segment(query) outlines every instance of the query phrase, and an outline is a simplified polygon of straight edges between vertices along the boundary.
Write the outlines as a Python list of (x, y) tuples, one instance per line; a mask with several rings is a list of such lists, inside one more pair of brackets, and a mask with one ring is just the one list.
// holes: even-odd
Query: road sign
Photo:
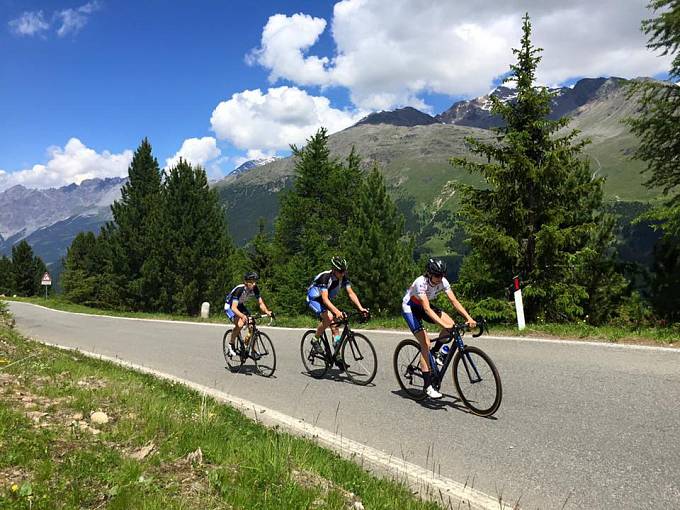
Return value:
[(42, 277), (41, 284), (42, 285), (46, 286), (50, 286), (52, 285), (52, 281), (50, 276), (48, 272), (45, 272)]

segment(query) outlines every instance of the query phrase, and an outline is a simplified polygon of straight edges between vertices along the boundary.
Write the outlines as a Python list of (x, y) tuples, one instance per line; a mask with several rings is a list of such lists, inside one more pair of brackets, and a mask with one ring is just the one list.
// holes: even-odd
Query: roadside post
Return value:
[(519, 276), (515, 276), (513, 279), (514, 291), (514, 296), (516, 312), (517, 315), (518, 329), (521, 330), (525, 329), (525, 320), (523, 306), (522, 294), (521, 292)]
[(48, 272), (45, 272), (42, 277), (41, 284), (45, 289), (45, 299), (47, 299), (47, 297), (48, 287), (52, 286), (52, 281), (50, 276)]
[(209, 317), (210, 303), (208, 302), (203, 302), (201, 306), (201, 318), (207, 319)]

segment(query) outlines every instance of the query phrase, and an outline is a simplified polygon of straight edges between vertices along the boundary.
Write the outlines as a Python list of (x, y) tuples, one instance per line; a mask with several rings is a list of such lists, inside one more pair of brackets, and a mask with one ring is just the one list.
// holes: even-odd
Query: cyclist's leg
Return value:
[[(232, 349), (235, 345), (235, 341), (238, 337), (242, 329), (245, 325), (246, 321), (239, 317), (230, 309), (227, 312), (230, 317), (234, 323), (234, 328), (230, 342)], [(239, 303), (238, 309), (243, 313), (247, 313), (247, 311), (243, 305)]]
[(415, 337), (418, 341), (421, 349), (420, 366), (423, 375), (425, 392), (432, 398), (440, 398), (442, 395), (432, 387), (432, 375), (430, 363), (430, 353), (431, 343), (429, 337), (423, 327), (422, 321), (432, 322), (421, 307), (410, 302), (402, 306), (402, 314)]
[(447, 324), (447, 328), (441, 328), (439, 335), (437, 339), (443, 342), (447, 339), (450, 333), (451, 329), (454, 325), (454, 321), (447, 313), (435, 306), (432, 306), (433, 311)]

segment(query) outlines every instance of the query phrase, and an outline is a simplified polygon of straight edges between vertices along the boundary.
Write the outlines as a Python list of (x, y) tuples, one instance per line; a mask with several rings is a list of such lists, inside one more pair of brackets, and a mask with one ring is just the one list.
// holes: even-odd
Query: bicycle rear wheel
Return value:
[(274, 374), (276, 367), (276, 356), (274, 346), (269, 336), (265, 333), (258, 331), (253, 340), (252, 351), (251, 350), (257, 370), (263, 377), (270, 377)]
[(478, 348), (473, 346), (466, 346), (463, 351), (456, 352), (453, 361), (453, 379), (459, 395), (464, 404), (474, 413), (481, 416), (490, 416), (496, 412), (500, 405), (502, 398), (502, 387), (499, 374), (493, 362), (488, 355)]
[(358, 385), (367, 385), (372, 382), (377, 372), (377, 356), (374, 347), (367, 337), (361, 334), (351, 332), (345, 341), (342, 346), (341, 355), (345, 365), (345, 372), (351, 381)]
[(223, 355), (229, 369), (233, 372), (239, 371), (244, 361), (240, 354), (240, 347), (242, 343), (240, 338), (238, 338), (234, 346), (235, 356), (231, 357), (228, 356), (228, 348), (232, 333), (232, 328), (226, 331), (223, 337)]
[(316, 332), (315, 330), (308, 330), (302, 337), (300, 348), (302, 361), (305, 368), (312, 377), (319, 379), (323, 377), (328, 370), (329, 366), (327, 360), (331, 357), (327, 353), (323, 340), (320, 340), (319, 345), (315, 347), (312, 341)]
[(393, 357), (393, 365), (395, 374), (400, 387), (404, 390), (409, 397), (420, 401), (426, 397), (424, 390), (424, 380), (420, 364), (420, 355), (421, 349), (419, 343), (412, 339), (405, 339), (398, 344)]

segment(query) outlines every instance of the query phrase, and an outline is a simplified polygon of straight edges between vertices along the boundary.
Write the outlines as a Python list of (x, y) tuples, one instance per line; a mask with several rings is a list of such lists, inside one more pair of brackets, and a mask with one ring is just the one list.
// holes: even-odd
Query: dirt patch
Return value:
[[(323, 492), (324, 499), (330, 491), (335, 491), (341, 494), (345, 501), (345, 505), (347, 509), (356, 510), (363, 510), (363, 504), (358, 496), (329, 480), (316, 473), (305, 470), (297, 470), (293, 469), (291, 473), (292, 478), (301, 486), (308, 489), (319, 489)], [(320, 508), (324, 506), (325, 502), (323, 499), (317, 499), (312, 504), (310, 508)]]

